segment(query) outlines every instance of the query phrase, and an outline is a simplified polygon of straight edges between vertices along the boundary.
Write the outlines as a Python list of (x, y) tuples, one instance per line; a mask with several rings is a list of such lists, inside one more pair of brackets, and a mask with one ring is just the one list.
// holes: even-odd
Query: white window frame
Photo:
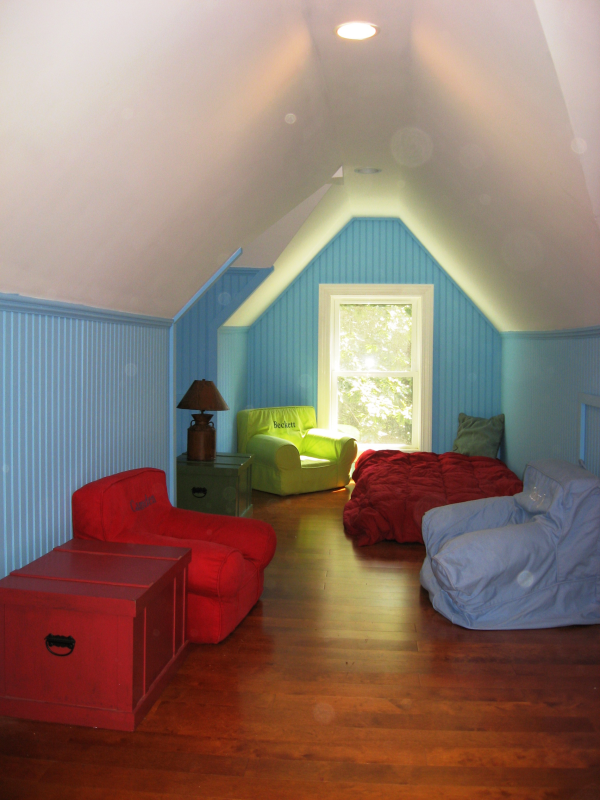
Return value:
[(332, 422), (331, 402), (334, 394), (332, 381), (336, 378), (336, 357), (338, 336), (337, 325), (339, 305), (347, 303), (408, 304), (413, 305), (413, 334), (411, 375), (413, 375), (413, 442), (411, 446), (386, 444), (386, 448), (413, 451), (432, 451), (432, 384), (433, 362), (433, 308), (434, 286), (426, 284), (411, 284), (407, 285), (391, 284), (320, 284), (319, 290), (318, 402), (317, 415), (319, 428), (329, 428)]

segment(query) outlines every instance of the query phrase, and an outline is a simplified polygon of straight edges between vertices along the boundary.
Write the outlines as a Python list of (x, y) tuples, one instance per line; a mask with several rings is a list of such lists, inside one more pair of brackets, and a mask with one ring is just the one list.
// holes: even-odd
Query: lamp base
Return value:
[(200, 414), (193, 414), (194, 421), (188, 429), (188, 437), (187, 456), (188, 460), (201, 461), (211, 461), (215, 460), (216, 452), (216, 430), (213, 423), (210, 421), (213, 415), (202, 413)]

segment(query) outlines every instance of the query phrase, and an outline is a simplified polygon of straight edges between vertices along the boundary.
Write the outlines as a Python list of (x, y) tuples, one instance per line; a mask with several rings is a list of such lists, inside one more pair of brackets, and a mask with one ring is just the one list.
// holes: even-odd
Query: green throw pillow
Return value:
[(488, 419), (469, 416), (460, 412), (458, 432), (453, 447), (453, 451), (470, 456), (485, 456), (496, 458), (504, 430), (504, 413)]

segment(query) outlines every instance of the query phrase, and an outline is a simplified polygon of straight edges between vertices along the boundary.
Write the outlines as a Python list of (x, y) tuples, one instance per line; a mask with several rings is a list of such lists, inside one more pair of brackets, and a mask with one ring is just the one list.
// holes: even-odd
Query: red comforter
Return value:
[(395, 540), (399, 542), (422, 542), (421, 521), (425, 512), (434, 507), (488, 497), (513, 495), (522, 491), (522, 481), (499, 460), (487, 457), (472, 457), (450, 452), (439, 454), (425, 452), (405, 453), (392, 450), (371, 451), (367, 451), (359, 458), (353, 477), (356, 485), (344, 510), (344, 524), (346, 532), (360, 546), (369, 545), (384, 540)]

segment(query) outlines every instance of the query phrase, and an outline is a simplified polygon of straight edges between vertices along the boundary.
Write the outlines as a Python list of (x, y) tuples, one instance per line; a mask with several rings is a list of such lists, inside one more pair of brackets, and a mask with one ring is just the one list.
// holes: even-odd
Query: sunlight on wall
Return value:
[(224, 325), (235, 327), (251, 325), (274, 301), (325, 245), (346, 225), (353, 215), (346, 191), (343, 186), (332, 186), (274, 264), (274, 272), (230, 318)]
[(350, 170), (346, 170), (343, 186), (332, 186), (276, 261), (274, 272), (254, 294), (231, 316), (225, 325), (235, 327), (252, 325), (326, 245), (352, 218), (389, 218), (401, 220), (419, 240), (467, 295), (499, 330), (505, 329), (505, 319), (500, 308), (495, 304), (493, 296), (485, 295), (466, 274), (461, 262), (441, 244), (423, 222), (423, 218), (396, 177), (377, 175), (375, 181), (369, 176), (357, 176)]

